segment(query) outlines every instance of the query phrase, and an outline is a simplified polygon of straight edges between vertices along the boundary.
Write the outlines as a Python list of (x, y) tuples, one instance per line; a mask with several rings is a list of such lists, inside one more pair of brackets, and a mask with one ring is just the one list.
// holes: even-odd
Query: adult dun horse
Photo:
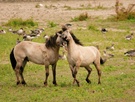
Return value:
[(79, 82), (76, 77), (79, 67), (85, 67), (85, 68), (88, 72), (88, 74), (86, 78), (87, 83), (91, 83), (91, 81), (89, 79), (90, 74), (92, 70), (93, 69), (89, 66), (92, 62), (94, 64), (97, 70), (98, 76), (98, 84), (102, 83), (100, 81), (101, 73), (100, 64), (103, 64), (105, 61), (101, 58), (99, 50), (96, 47), (92, 46), (84, 46), (80, 43), (79, 39), (76, 38), (75, 35), (68, 30), (67, 30), (62, 33), (63, 34), (58, 34), (59, 38), (60, 38), (66, 41), (67, 43), (66, 50), (67, 48), (67, 59), (69, 64), (70, 70), (71, 68), (72, 75), (74, 79), (73, 83), (75, 83), (76, 82), (78, 86), (80, 86)]
[(59, 51), (60, 47), (59, 44), (60, 40), (59, 42), (57, 38), (58, 37), (56, 33), (55, 35), (50, 37), (49, 39), (45, 44), (39, 43), (28, 41), (23, 41), (17, 44), (12, 50), (10, 54), (10, 59), (12, 67), (15, 72), (17, 80), (17, 85), (19, 84), (23, 84), (25, 85), (26, 83), (24, 79), (23, 74), (24, 68), (27, 62), (30, 61), (37, 64), (44, 65), (45, 67), (46, 72), (45, 76), (46, 76), (45, 78), (44, 85), (47, 85), (47, 81), (49, 74), (49, 65), (53, 66), (52, 67), (53, 77), (53, 84), (56, 85), (57, 85), (56, 80), (56, 65), (59, 58)]

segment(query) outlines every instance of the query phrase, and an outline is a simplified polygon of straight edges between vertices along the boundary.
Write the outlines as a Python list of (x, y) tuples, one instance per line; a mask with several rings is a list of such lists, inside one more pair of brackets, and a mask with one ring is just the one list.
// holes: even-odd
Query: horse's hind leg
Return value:
[(20, 67), (20, 71), (21, 83), (24, 85), (26, 85), (26, 83), (24, 79), (23, 74), (24, 68), (27, 62), (28, 61), (24, 61), (22, 66)]
[(17, 80), (17, 84), (16, 82), (17, 85), (20, 84), (19, 75), (20, 77), (20, 64), (17, 64), (15, 68), (15, 72)]
[(92, 67), (91, 69), (88, 65), (87, 67), (84, 68), (88, 71), (88, 74), (86, 78), (87, 83), (91, 83), (91, 81), (89, 79), (90, 73), (91, 75)]
[(97, 70), (98, 76), (98, 84), (101, 84), (100, 77), (101, 79), (101, 74), (100, 63), (94, 63), (95, 66)]

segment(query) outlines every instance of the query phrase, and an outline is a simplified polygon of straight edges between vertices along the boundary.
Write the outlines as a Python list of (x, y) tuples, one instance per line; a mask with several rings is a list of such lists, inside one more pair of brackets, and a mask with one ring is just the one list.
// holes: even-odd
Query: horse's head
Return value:
[(76, 37), (71, 31), (67, 30), (60, 33), (57, 33), (59, 41), (59, 43), (62, 43), (60, 44), (64, 46), (65, 44), (68, 45), (70, 41), (71, 40), (72, 40), (77, 44), (82, 46), (83, 44), (79, 41), (78, 37), (77, 39)]
[(72, 31), (68, 30), (67, 30), (63, 32), (62, 35), (63, 40), (67, 42), (67, 46), (68, 45), (69, 41), (73, 40), (75, 43), (82, 46), (83, 45), (78, 38), (74, 35)]
[(69, 41), (72, 37), (69, 30), (67, 30), (62, 33), (62, 37), (65, 41)]
[(58, 32), (56, 33), (57, 35), (56, 43), (60, 46), (62, 47), (63, 46), (67, 43), (66, 42), (64, 39), (63, 35), (60, 33)]

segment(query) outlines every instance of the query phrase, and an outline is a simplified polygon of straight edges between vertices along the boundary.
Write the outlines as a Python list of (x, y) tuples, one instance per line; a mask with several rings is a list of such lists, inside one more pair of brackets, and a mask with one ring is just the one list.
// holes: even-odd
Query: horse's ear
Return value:
[(59, 36), (62, 34), (59, 33), (55, 33)]

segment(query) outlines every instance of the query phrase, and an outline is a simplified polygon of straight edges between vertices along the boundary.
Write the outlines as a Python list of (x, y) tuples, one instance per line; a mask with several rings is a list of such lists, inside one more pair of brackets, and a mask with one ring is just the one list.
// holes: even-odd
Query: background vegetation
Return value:
[[(131, 49), (135, 48), (134, 41), (135, 43), (135, 38), (129, 41), (125, 39), (125, 36), (131, 34), (135, 29), (135, 25), (134, 20), (117, 20), (111, 17), (105, 20), (97, 18), (92, 18), (81, 21), (74, 22), (74, 24), (79, 26), (72, 30), (78, 39), (79, 38), (82, 43), (86, 46), (98, 46), (102, 56), (103, 56), (103, 52), (108, 45), (109, 47), (112, 43), (116, 46), (114, 51), (108, 51), (106, 52), (114, 54), (114, 57), (107, 60), (107, 61), (102, 67), (101, 65), (102, 71), (102, 76), (101, 80), (102, 84), (100, 85), (97, 84), (98, 78), (96, 70), (92, 64), (91, 66), (93, 70), (90, 77), (92, 84), (87, 84), (85, 80), (87, 72), (84, 68), (80, 68), (77, 77), (80, 82), (80, 87), (72, 84), (73, 80), (68, 64), (67, 60), (59, 60), (57, 66), (57, 80), (58, 86), (54, 86), (52, 83), (52, 79), (51, 66), (50, 69), (50, 73), (48, 81), (48, 85), (46, 88), (43, 84), (45, 76), (44, 66), (37, 65), (30, 62), (26, 65), (24, 72), (24, 77), (27, 83), (27, 86), (16, 86), (16, 79), (15, 74), (11, 67), (9, 59), (9, 55), (11, 50), (15, 45), (18, 37), (22, 40), (22, 36), (19, 36), (8, 31), (9, 26), (0, 26), (0, 29), (6, 30), (7, 34), (0, 34), (0, 102), (44, 102), (42, 101), (49, 102), (103, 102), (101, 101), (108, 102), (135, 102), (135, 81), (134, 83), (135, 75), (135, 57), (131, 58), (124, 56), (124, 52)], [(59, 26), (53, 21), (48, 21), (44, 33), (40, 37), (33, 40), (35, 42), (39, 42), (44, 43), (45, 41), (43, 37), (44, 34), (53, 35), (56, 31), (60, 30), (60, 26)], [(33, 29), (35, 29), (39, 26), (31, 26), (27, 27), (27, 25), (22, 27), (28, 32)], [(101, 31), (102, 28), (107, 28), (108, 32), (104, 35)], [(23, 26), (22, 25), (15, 26), (9, 25), (15, 30)], [(87, 22), (85, 28), (80, 25), (84, 23), (82, 22)], [(61, 47), (60, 54), (63, 50)], [(36, 22), (32, 20), (33, 24)]]

